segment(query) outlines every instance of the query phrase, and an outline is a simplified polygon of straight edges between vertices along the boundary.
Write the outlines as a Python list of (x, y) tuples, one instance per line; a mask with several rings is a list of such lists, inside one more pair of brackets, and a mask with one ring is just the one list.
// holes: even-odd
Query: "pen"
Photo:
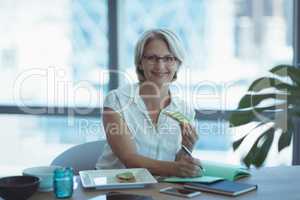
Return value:
[[(184, 145), (182, 145), (182, 149), (190, 156), (193, 157), (192, 154), (192, 152)], [(204, 172), (205, 170), (202, 165), (199, 165), (200, 169)]]

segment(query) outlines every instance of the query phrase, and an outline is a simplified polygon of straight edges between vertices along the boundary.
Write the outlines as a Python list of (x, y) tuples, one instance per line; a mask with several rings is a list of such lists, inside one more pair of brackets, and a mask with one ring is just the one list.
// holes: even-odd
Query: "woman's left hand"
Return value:
[(191, 150), (195, 147), (194, 146), (198, 139), (198, 136), (194, 127), (192, 127), (192, 125), (188, 123), (184, 123), (182, 124), (181, 125), (182, 141), (182, 145), (184, 145), (190, 150)]

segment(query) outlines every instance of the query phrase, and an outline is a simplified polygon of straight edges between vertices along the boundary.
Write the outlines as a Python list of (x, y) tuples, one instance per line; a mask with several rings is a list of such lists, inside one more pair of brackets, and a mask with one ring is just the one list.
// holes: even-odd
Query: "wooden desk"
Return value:
[[(258, 190), (253, 192), (248, 193), (237, 197), (229, 197), (207, 193), (203, 193), (199, 196), (192, 199), (204, 200), (225, 199), (235, 199), (233, 200), (241, 199), (245, 200), (249, 199), (254, 200), (280, 200), (284, 199), (291, 200), (295, 200), (300, 199), (300, 166), (293, 166), (289, 167), (272, 167), (264, 168), (257, 170), (253, 170), (251, 177), (239, 181), (244, 182), (253, 183), (258, 185)], [(152, 196), (155, 200), (184, 199), (183, 198), (167, 195), (159, 193), (159, 189), (160, 189), (173, 184), (163, 183), (159, 183), (143, 189), (117, 190), (113, 190), (115, 191), (138, 194), (142, 194)], [(94, 190), (84, 190), (81, 186), (80, 180), (77, 177), (76, 181), (78, 185), (77, 189), (74, 192), (72, 199), (77, 200), (88, 200), (88, 199), (104, 193), (104, 191)], [(51, 200), (55, 198), (52, 192), (46, 193), (37, 192), (36, 194), (29, 199), (32, 200)]]

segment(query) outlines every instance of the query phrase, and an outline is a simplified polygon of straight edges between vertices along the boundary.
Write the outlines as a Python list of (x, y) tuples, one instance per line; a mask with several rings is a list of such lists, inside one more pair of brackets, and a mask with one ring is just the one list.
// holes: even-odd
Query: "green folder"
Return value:
[(224, 178), (224, 179), (233, 181), (244, 177), (250, 176), (250, 172), (244, 167), (236, 165), (232, 165), (228, 164), (214, 162), (208, 161), (203, 161), (202, 164), (205, 171), (203, 174), (203, 176), (212, 176)]
[(183, 183), (192, 182), (209, 183), (214, 182), (225, 179), (233, 181), (244, 177), (250, 176), (250, 172), (247, 169), (240, 166), (221, 163), (219, 163), (208, 161), (202, 161), (202, 165), (205, 170), (203, 173), (203, 176), (187, 178), (171, 177), (166, 178), (162, 180), (162, 182)]

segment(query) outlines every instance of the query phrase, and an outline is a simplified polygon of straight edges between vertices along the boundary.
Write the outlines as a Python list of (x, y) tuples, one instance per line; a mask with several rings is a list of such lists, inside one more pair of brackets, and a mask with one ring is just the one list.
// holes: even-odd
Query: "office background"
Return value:
[[(197, 119), (196, 128), (201, 136), (194, 154), (204, 159), (240, 164), (240, 152), (233, 152), (231, 145), (232, 141), (251, 129), (254, 125), (233, 129), (229, 128), (228, 117), (237, 106), (238, 102), (253, 80), (266, 74), (268, 70), (277, 64), (294, 64), (299, 67), (299, 4), (297, 0), (145, 0), (93, 0), (89, 1), (79, 0), (0, 0), (0, 76), (2, 80), (0, 98), (0, 174), (10, 174), (29, 166), (49, 164), (56, 155), (68, 148), (77, 144), (105, 138), (101, 122), (101, 105), (107, 92), (122, 85), (137, 81), (133, 61), (133, 50), (137, 39), (142, 32), (150, 28), (164, 27), (172, 29), (181, 37), (187, 53), (187, 63), (181, 70), (173, 88), (176, 93), (197, 109)], [(292, 151), (299, 151), (299, 146), (287, 148), (278, 155), (277, 149), (273, 147), (265, 165), (290, 165), (292, 161)]]

